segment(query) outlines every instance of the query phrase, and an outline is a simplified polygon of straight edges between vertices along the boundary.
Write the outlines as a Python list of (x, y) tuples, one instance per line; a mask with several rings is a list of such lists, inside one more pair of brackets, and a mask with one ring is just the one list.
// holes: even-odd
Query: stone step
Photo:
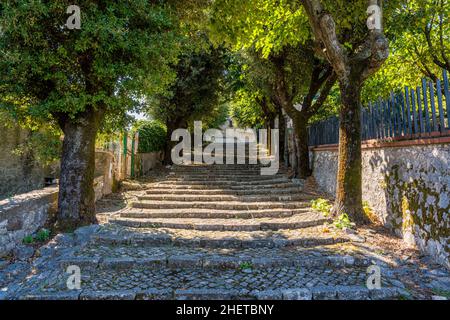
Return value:
[(283, 267), (333, 268), (344, 267), (360, 267), (372, 265), (375, 258), (346, 250), (342, 245), (334, 245), (315, 248), (301, 248), (297, 247), (287, 248), (259, 248), (253, 249), (231, 248), (227, 249), (217, 248), (191, 248), (167, 246), (147, 247), (136, 245), (122, 245), (118, 246), (100, 245), (93, 243), (69, 255), (64, 256), (58, 259), (58, 264), (62, 267), (67, 267), (71, 265), (77, 265), (83, 268), (88, 267), (99, 267), (103, 269), (127, 269), (139, 266), (151, 268), (159, 268), (163, 267), (174, 268), (199, 268), (210, 269), (214, 268), (227, 269), (259, 269)]
[(208, 174), (202, 175), (192, 174), (188, 175), (187, 174), (183, 175), (171, 175), (167, 176), (166, 181), (228, 181), (239, 182), (256, 181), (264, 180), (286, 179), (287, 178), (283, 175), (264, 176), (258, 175), (243, 175), (237, 176), (233, 174), (223, 175), (214, 175)]
[(389, 299), (400, 298), (401, 290), (395, 288), (390, 284), (389, 279), (383, 281), (382, 289), (370, 290), (366, 288), (365, 283), (367, 276), (365, 267), (327, 268), (303, 268), (295, 267), (260, 269), (227, 269), (229, 270), (194, 268), (190, 269), (180, 268), (151, 268), (135, 266), (127, 269), (121, 269), (83, 268), (81, 290), (67, 290), (67, 274), (63, 268), (56, 271), (33, 275), (26, 280), (25, 288), (33, 286), (34, 290), (20, 290), (15, 294), (19, 299), (32, 300), (163, 300), (240, 300), (248, 299), (267, 300), (348, 300)]
[[(243, 196), (262, 195), (266, 195), (268, 194), (267, 190), (253, 189), (255, 190), (244, 190), (222, 189), (206, 189), (202, 190), (194, 189), (169, 189), (151, 188), (145, 191), (147, 192), (145, 193), (155, 195), (160, 194), (169, 195), (167, 194), (178, 195), (226, 195)], [(277, 189), (269, 191), (271, 195), (287, 195), (298, 194), (302, 192), (302, 188), (297, 187), (295, 188)], [(315, 194), (309, 194), (313, 196), (319, 197), (321, 195)]]
[(128, 208), (121, 211), (120, 216), (124, 218), (141, 218), (139, 219), (147, 218), (151, 219), (156, 218), (163, 218), (167, 219), (180, 218), (186, 218), (209, 219), (213, 218), (220, 219), (243, 219), (266, 218), (278, 218), (289, 217), (299, 213), (310, 212), (311, 210), (306, 204), (304, 208), (292, 209), (277, 209), (243, 210), (229, 210), (207, 209), (193, 209), (189, 208), (185, 209), (150, 209)]
[(309, 202), (294, 201), (288, 202), (251, 202), (229, 201), (209, 201), (211, 202), (193, 201), (189, 202), (185, 201), (148, 201), (144, 200), (142, 201), (132, 202), (131, 205), (134, 208), (159, 209), (175, 209), (179, 208), (204, 209), (238, 210), (272, 209), (294, 209), (303, 208), (309, 206)]
[(162, 218), (155, 218), (151, 219), (145, 218), (126, 218), (122, 217), (118, 218), (110, 219), (109, 222), (125, 226), (138, 228), (142, 227), (147, 228), (160, 228), (185, 229), (215, 231), (257, 231), (266, 230), (297, 229), (320, 225), (331, 221), (325, 218), (319, 213), (314, 213), (306, 212), (287, 218), (265, 218), (243, 219), (212, 219), (190, 218), (176, 218), (172, 219)]
[(247, 180), (243, 181), (237, 180), (227, 180), (223, 181), (217, 180), (216, 181), (212, 179), (210, 180), (168, 180), (162, 181), (157, 183), (157, 185), (194, 185), (217, 186), (253, 186), (273, 184), (282, 183), (287, 183), (292, 181), (284, 177), (280, 178), (268, 178), (257, 180)]
[[(189, 175), (208, 176), (206, 175), (213, 176), (229, 176), (230, 174), (238, 177), (245, 176), (253, 177), (260, 176), (261, 174), (260, 170), (208, 170), (173, 170), (168, 174), (171, 175)], [(285, 174), (286, 173), (281, 170), (276, 174), (281, 175)]]
[(193, 165), (171, 166), (171, 170), (175, 172), (185, 172), (183, 171), (192, 172), (198, 171), (205, 172), (203, 171), (212, 172), (231, 172), (235, 171), (240, 172), (259, 172), (263, 166), (259, 164), (254, 165), (248, 164), (220, 164), (210, 165), (203, 164), (199, 165)]
[(163, 194), (152, 195), (146, 194), (148, 195), (138, 196), (138, 200), (174, 201), (180, 201), (178, 202), (187, 201), (202, 201), (206, 202), (223, 201), (255, 202), (280, 201), (286, 202), (311, 200), (317, 198), (310, 195), (299, 194), (287, 195), (259, 195), (251, 196), (221, 195), (178, 195), (180, 194), (172, 195), (161, 195)]
[(159, 183), (149, 184), (148, 189), (156, 188), (154, 189), (195, 189), (199, 190), (208, 189), (219, 189), (244, 190), (253, 190), (270, 189), (266, 191), (269, 192), (274, 189), (278, 189), (298, 187), (299, 186), (290, 181), (288, 182), (268, 184), (249, 185), (245, 185), (235, 184), (236, 185), (228, 184), (215, 185), (211, 184), (197, 183), (196, 184), (190, 183), (163, 184)]
[(326, 233), (322, 232), (322, 227), (311, 227), (293, 230), (263, 231), (255, 231), (251, 232), (243, 231), (207, 231), (159, 228), (137, 228), (125, 227), (113, 224), (109, 224), (102, 227), (102, 231), (92, 236), (95, 243), (100, 244), (116, 245), (135, 244), (145, 246), (153, 246), (168, 245), (188, 247), (238, 248), (279, 248), (292, 246), (309, 247), (329, 245), (346, 242), (350, 240), (345, 234), (332, 231)]

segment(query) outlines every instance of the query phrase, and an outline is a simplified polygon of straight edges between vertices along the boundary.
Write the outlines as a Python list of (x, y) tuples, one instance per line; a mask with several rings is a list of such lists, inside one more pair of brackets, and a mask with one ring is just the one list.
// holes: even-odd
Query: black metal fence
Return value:
[[(424, 78), (421, 85), (415, 89), (405, 88), (404, 92), (392, 93), (388, 99), (379, 99), (362, 108), (361, 116), (362, 134), (362, 140), (382, 140), (390, 138), (402, 139), (413, 139), (421, 137), (427, 137), (450, 136), (450, 96), (448, 75), (445, 69), (442, 74), (442, 80), (438, 80), (434, 83)], [(323, 121), (316, 123), (309, 127), (309, 145), (314, 146), (339, 143), (339, 117), (332, 117)]]

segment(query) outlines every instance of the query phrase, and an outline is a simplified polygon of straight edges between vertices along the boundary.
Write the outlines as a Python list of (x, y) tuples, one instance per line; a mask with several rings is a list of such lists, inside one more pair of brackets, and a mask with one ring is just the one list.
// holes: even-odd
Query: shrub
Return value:
[(355, 224), (351, 222), (351, 221), (346, 213), (344, 213), (335, 219), (335, 220), (333, 224), (336, 228), (340, 229), (344, 229), (345, 228), (349, 229), (355, 226)]
[(44, 242), (50, 239), (50, 231), (46, 229), (41, 229), (37, 234), (35, 239), (40, 242)]
[(22, 241), (25, 244), (33, 244), (34, 242), (34, 238), (30, 235), (26, 236), (25, 236)]
[(153, 120), (151, 121), (142, 120), (137, 123), (136, 128), (139, 135), (138, 153), (144, 153), (155, 152), (164, 150), (167, 129), (166, 129), (165, 125), (158, 121)]
[(327, 216), (329, 215), (332, 208), (332, 206), (329, 202), (328, 200), (320, 198), (316, 199), (311, 201), (311, 205), (312, 209), (323, 213), (326, 217)]

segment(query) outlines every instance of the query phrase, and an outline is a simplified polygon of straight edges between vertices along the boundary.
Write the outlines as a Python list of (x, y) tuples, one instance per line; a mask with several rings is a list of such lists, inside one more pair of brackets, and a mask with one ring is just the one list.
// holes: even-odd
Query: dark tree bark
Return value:
[(339, 113), (340, 117), (339, 134), (339, 155), (337, 181), (336, 206), (336, 212), (346, 212), (352, 220), (358, 223), (364, 223), (368, 221), (362, 211), (362, 182), (361, 178), (362, 174), (361, 139), (360, 103), (361, 83), (348, 82), (340, 84), (342, 105)]
[(95, 166), (95, 144), (97, 132), (100, 124), (103, 118), (103, 112), (99, 111), (88, 110), (73, 119), (67, 118), (58, 120), (64, 135), (63, 147), (61, 161), (61, 169), (58, 202), (57, 227), (64, 229), (72, 229), (81, 226), (91, 224), (96, 222), (95, 211), (95, 196), (93, 187)]
[[(295, 109), (293, 102), (297, 94), (288, 88), (284, 71), (285, 57), (281, 54), (277, 57), (272, 56), (271, 60), (276, 68), (275, 73), (275, 94), (273, 99), (280, 105), (293, 121), (294, 136), (294, 140), (296, 152), (296, 166), (294, 170), (296, 178), (305, 179), (311, 175), (308, 139), (308, 123), (310, 118), (322, 107), (328, 96), (331, 89), (336, 81), (336, 77), (329, 65), (321, 63), (318, 59), (314, 59), (314, 65), (311, 76), (308, 93), (304, 96), (300, 110)], [(320, 96), (314, 101), (314, 100), (320, 90)]]
[(281, 163), (284, 163), (286, 159), (285, 156), (285, 149), (286, 129), (286, 121), (282, 111), (282, 108), (277, 108), (278, 114), (278, 119), (279, 139), (279, 159)]
[[(339, 155), (335, 209), (335, 213), (347, 213), (356, 223), (361, 224), (368, 222), (362, 207), (361, 168), (361, 128), (360, 117), (361, 107), (360, 94), (362, 85), (366, 79), (380, 68), (389, 55), (388, 41), (385, 37), (382, 29), (367, 30), (365, 41), (353, 53), (349, 53), (340, 42), (336, 33), (336, 27), (333, 17), (324, 9), (320, 0), (301, 0), (309, 18), (312, 29), (320, 50), (331, 65), (338, 78), (341, 95)], [(367, 5), (379, 4), (377, 0), (368, 0)]]
[(167, 130), (165, 143), (164, 154), (163, 164), (166, 165), (172, 165), (173, 163), (171, 156), (171, 151), (174, 146), (175, 146), (175, 142), (171, 141), (172, 132), (178, 127), (174, 121), (166, 121), (166, 126)]
[(311, 176), (312, 172), (310, 168), (309, 146), (308, 141), (308, 119), (307, 115), (303, 112), (297, 112), (293, 118), (293, 127), (295, 135), (296, 150), (297, 164), (297, 177), (301, 179), (306, 179), (307, 177)]
[(183, 118), (177, 118), (173, 119), (170, 119), (166, 120), (166, 125), (167, 131), (165, 144), (164, 151), (164, 155), (163, 164), (166, 165), (172, 165), (173, 163), (171, 155), (171, 152), (173, 148), (177, 143), (176, 141), (171, 141), (172, 134), (176, 129), (183, 128), (187, 128), (187, 124)]

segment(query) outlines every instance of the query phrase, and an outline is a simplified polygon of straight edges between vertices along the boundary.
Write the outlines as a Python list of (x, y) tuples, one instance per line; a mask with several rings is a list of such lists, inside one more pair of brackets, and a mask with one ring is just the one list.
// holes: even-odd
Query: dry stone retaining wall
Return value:
[[(17, 195), (0, 201), (0, 257), (7, 255), (16, 245), (21, 243), (24, 237), (34, 233), (46, 225), (54, 216), (57, 210), (58, 187), (49, 187)], [(114, 172), (116, 168), (113, 155), (107, 152), (96, 152), (96, 169), (97, 177), (94, 181), (94, 188), (96, 200), (112, 192), (115, 176)]]
[[(382, 223), (407, 242), (416, 246), (423, 251), (431, 255), (440, 263), (450, 268), (450, 166), (450, 144), (435, 144), (433, 145), (413, 145), (401, 147), (363, 148), (363, 199), (367, 201)], [(331, 194), (335, 194), (338, 155), (337, 149), (329, 148), (316, 148), (312, 153), (312, 162), (315, 179), (322, 189)]]

